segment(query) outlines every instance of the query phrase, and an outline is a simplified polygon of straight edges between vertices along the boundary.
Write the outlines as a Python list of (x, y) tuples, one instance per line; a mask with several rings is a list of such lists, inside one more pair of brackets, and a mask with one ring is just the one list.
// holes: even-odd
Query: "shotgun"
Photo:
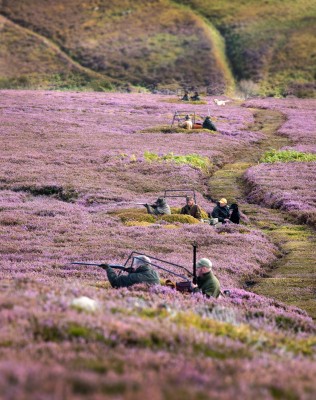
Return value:
[(122, 265), (118, 264), (102, 264), (83, 262), (73, 262), (70, 264), (75, 265), (84, 265), (95, 266), (99, 267), (103, 269), (106, 269), (105, 265), (106, 265), (114, 269), (116, 269), (120, 270), (124, 272), (128, 272), (129, 273), (134, 271), (135, 270), (131, 267), (126, 267)]

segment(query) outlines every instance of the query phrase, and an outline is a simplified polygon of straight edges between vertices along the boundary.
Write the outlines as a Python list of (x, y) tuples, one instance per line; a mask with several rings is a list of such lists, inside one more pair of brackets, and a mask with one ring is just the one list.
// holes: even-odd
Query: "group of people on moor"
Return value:
[[(131, 285), (143, 283), (150, 285), (160, 285), (160, 278), (158, 272), (153, 266), (150, 257), (143, 255), (138, 255), (133, 257), (132, 267), (128, 269), (128, 274), (123, 275), (117, 274), (109, 264), (100, 264), (106, 271), (108, 279), (112, 287), (116, 288), (133, 286)], [(209, 297), (217, 298), (222, 294), (219, 279), (214, 275), (212, 262), (207, 258), (202, 258), (196, 264), (196, 280), (191, 287), (191, 292), (200, 292)], [(213, 225), (218, 225), (230, 223), (239, 224), (240, 220), (240, 214), (238, 209), (238, 205), (234, 203), (229, 206), (225, 198), (221, 198), (211, 212), (208, 213), (208, 222)], [(171, 214), (170, 206), (168, 205), (165, 197), (160, 197), (152, 204), (142, 203), (146, 208), (148, 214), (158, 216)], [(180, 215), (189, 215), (194, 218), (203, 222), (201, 208), (196, 203), (194, 197), (186, 196), (186, 203), (180, 210)], [(206, 117), (203, 123), (194, 124), (190, 115), (186, 115), (183, 122), (179, 123), (179, 127), (190, 130), (198, 127), (215, 131), (217, 130), (210, 117)], [(187, 89), (181, 99), (183, 101), (200, 101), (199, 93), (196, 91), (193, 96), (189, 96)]]
[[(140, 283), (145, 283), (151, 285), (160, 284), (159, 274), (151, 265), (151, 259), (145, 255), (134, 256), (133, 270), (126, 275), (122, 275), (118, 276), (112, 268), (107, 264), (102, 264), (102, 266), (106, 271), (110, 283), (114, 288), (127, 287)], [(208, 258), (203, 258), (198, 261), (196, 266), (197, 274), (197, 281), (193, 288), (193, 292), (201, 291), (205, 296), (218, 298), (221, 292), (219, 280), (217, 278), (213, 273), (212, 267), (212, 263)]]
[[(151, 260), (148, 256), (142, 255), (138, 255), (133, 258), (133, 264), (131, 269), (127, 275), (117, 275), (113, 268), (107, 264), (102, 264), (102, 267), (106, 270), (109, 282), (114, 288), (124, 287), (128, 287), (139, 283), (143, 283), (151, 285), (160, 284), (160, 280), (158, 272), (152, 267)], [(217, 298), (221, 293), (221, 289), (219, 281), (213, 272), (213, 266), (211, 260), (203, 258), (196, 263), (196, 282), (192, 287), (193, 292), (200, 292), (209, 297), (213, 297)], [(238, 205), (234, 203), (228, 206), (226, 198), (221, 198), (217, 204), (208, 215), (212, 219), (217, 221), (215, 222), (221, 224), (232, 223), (239, 224), (240, 220), (240, 214), (238, 209)], [(152, 204), (142, 204), (146, 207), (147, 213), (157, 216), (162, 215), (171, 215), (171, 209), (164, 197), (160, 197)], [(189, 215), (201, 221), (201, 208), (195, 202), (194, 197), (186, 196), (186, 203), (180, 210), (180, 215)]]

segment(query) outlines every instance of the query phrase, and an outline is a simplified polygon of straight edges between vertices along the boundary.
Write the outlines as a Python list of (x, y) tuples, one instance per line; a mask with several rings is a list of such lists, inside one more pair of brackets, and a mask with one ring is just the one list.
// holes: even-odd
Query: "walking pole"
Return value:
[(195, 242), (194, 241), (192, 245), (193, 247), (193, 284), (196, 284), (197, 283), (196, 268), (196, 257), (197, 247), (197, 243)]

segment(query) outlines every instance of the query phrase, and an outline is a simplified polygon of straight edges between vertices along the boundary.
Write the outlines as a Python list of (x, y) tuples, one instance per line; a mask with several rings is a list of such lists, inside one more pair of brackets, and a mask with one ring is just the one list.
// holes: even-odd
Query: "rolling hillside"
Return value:
[(310, 0), (297, 1), (293, 0), (268, 0), (264, 1), (248, 0), (214, 1), (202, 0), (182, 0), (178, 3), (185, 3), (195, 11), (207, 18), (221, 33), (225, 39), (228, 56), (237, 80), (252, 80), (260, 83), (260, 93), (265, 96), (294, 94), (303, 97), (316, 97), (315, 84), (316, 38), (315, 34), (316, 14), (316, 0)]
[[(253, 0), (212, 2), (203, 0), (172, 1), (168, 0), (117, 0), (113, 2), (90, 0), (84, 2), (53, 0), (43, 2), (39, 0), (3, 0), (0, 4), (0, 14), (29, 31), (19, 32), (27, 42), (30, 31), (37, 32), (38, 43), (33, 35), (32, 52), (26, 51), (20, 40), (15, 40), (17, 33), (7, 27), (0, 49), (1, 53), (7, 55), (7, 62), (1, 65), (1, 87), (19, 86), (22, 74), (26, 87), (38, 87), (40, 79), (34, 78), (34, 72), (45, 73), (46, 78), (40, 87), (61, 86), (58, 82), (62, 81), (65, 87), (85, 87), (97, 90), (106, 90), (114, 84), (144, 86), (150, 88), (175, 88), (187, 85), (199, 88), (208, 88), (209, 94), (232, 93), (235, 81), (250, 85), (259, 83), (259, 93), (265, 95), (283, 95), (294, 94), (303, 97), (315, 96), (314, 69), (316, 40), (313, 33), (316, 11), (316, 0), (306, 0), (299, 2), (292, 0), (286, 2), (273, 0), (258, 2)], [(87, 69), (84, 73), (89, 79), (82, 79), (82, 71), (69, 76), (69, 64), (58, 61), (59, 56), (51, 49), (44, 61), (40, 50), (44, 39), (49, 38), (64, 54)], [(88, 75), (90, 71), (99, 73), (99, 77)], [(13, 62), (16, 67), (15, 73), (10, 67)]]
[(44, 87), (61, 88), (65, 87), (69, 88), (81, 86), (89, 83), (92, 85), (102, 85), (106, 84), (106, 80), (102, 75), (84, 68), (69, 57), (55, 45), (48, 40), (33, 32), (17, 25), (13, 23), (4, 17), (0, 16), (0, 28), (2, 43), (0, 46), (0, 87), (5, 88), (24, 87), (35, 86), (39, 88)]

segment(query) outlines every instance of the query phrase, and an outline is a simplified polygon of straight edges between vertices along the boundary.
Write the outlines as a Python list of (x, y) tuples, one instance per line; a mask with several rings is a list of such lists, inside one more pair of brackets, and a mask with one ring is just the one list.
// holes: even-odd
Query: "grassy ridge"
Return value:
[(315, 97), (314, 72), (316, 39), (313, 33), (316, 17), (316, 4), (314, 0), (306, 0), (298, 2), (294, 0), (285, 1), (271, 0), (260, 2), (253, 0), (239, 0), (211, 2), (204, 0), (181, 0), (180, 3), (185, 3), (212, 22), (221, 32), (226, 41), (228, 55), (237, 79), (260, 81), (260, 91), (262, 95), (279, 95), (294, 94), (304, 97)]
[(26, 88), (30, 87), (34, 88), (70, 88), (75, 89), (89, 86), (95, 89), (102, 85), (108, 88), (110, 84), (109, 80), (97, 73), (89, 70), (76, 63), (56, 46), (48, 40), (27, 29), (21, 27), (13, 23), (4, 17), (0, 16), (0, 30), (1, 34), (0, 55), (1, 60), (0, 69), (0, 88)]
[(183, 83), (192, 83), (196, 86), (216, 85), (221, 92), (232, 79), (227, 72), (222, 53), (217, 50), (214, 36), (205, 22), (188, 9), (175, 5), (167, 0), (156, 2), (119, 0), (109, 4), (104, 1), (94, 2), (90, 1), (80, 4), (73, 0), (65, 2), (61, 1), (45, 2), (34, 0), (24, 3), (14, 0), (9, 2), (5, 2), (0, 11), (13, 20), (28, 27), (44, 36), (49, 37), (72, 57), (88, 68), (116, 79), (137, 85), (160, 86)]

